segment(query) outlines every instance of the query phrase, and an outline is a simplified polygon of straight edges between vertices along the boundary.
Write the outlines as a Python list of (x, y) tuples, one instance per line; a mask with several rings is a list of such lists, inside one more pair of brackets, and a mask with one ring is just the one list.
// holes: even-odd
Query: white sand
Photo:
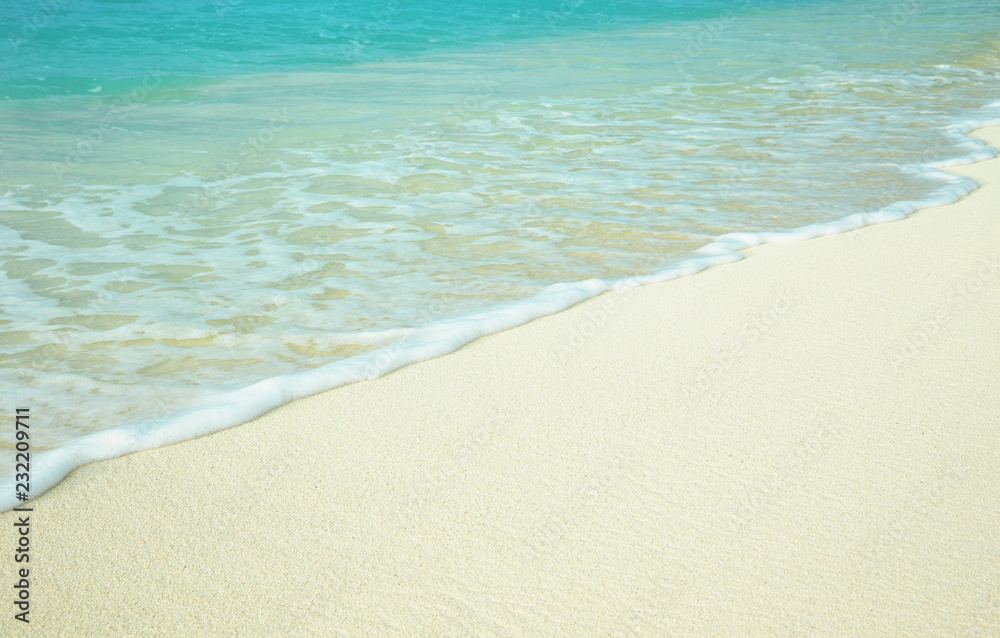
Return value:
[[(600, 297), (557, 315), (478, 341), (451, 355), (285, 406), (250, 424), (191, 442), (84, 467), (35, 502), (32, 517), (32, 624), (26, 632), (7, 602), (1, 621), (4, 635), (61, 636), (522, 635), (889, 636), (998, 636), (1000, 626), (1000, 159), (956, 169), (984, 186), (956, 205), (919, 212), (909, 219), (828, 238), (748, 249), (745, 260), (684, 279)], [(13, 584), (12, 535), (5, 531), (1, 582)], [(1000, 145), (1000, 128), (980, 131), (983, 138)], [(0, 522), (9, 531), (14, 517), (7, 512)]]

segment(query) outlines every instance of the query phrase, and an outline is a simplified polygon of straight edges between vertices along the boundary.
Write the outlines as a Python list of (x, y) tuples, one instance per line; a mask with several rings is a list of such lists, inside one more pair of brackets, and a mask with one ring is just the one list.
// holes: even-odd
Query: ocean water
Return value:
[(988, 157), (994, 152), (962, 135), (973, 123), (1000, 119), (1000, 6), (993, 0), (875, 2), (866, 0), (483, 1), (403, 0), (341, 2), (254, 0), (48, 0), (18, 3), (0, 0), (0, 378), (5, 399), (2, 418), (11, 427), (15, 407), (31, 406), (34, 450), (60, 448), (38, 457), (35, 494), (82, 462), (183, 439), (241, 422), (289, 400), (452, 350), (471, 339), (560, 309), (612, 287), (665, 279), (738, 257), (731, 250), (762, 241), (808, 236), (901, 217), (921, 205), (953, 200), (975, 186), (936, 170), (943, 163)]

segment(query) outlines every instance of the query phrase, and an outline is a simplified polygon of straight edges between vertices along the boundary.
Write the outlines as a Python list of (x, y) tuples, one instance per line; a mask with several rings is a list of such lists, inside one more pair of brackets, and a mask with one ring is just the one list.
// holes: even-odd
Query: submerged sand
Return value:
[[(9, 602), (0, 622), (4, 635), (51, 636), (539, 635), (1000, 636), (1000, 159), (955, 169), (983, 186), (958, 204), (919, 212), (908, 219), (826, 238), (747, 249), (746, 259), (679, 280), (601, 296), (564, 312), (473, 343), (453, 354), (284, 406), (252, 423), (190, 442), (86, 466), (33, 503), (31, 541), (31, 624), (23, 627)], [(14, 563), (9, 557), (1, 569), (3, 582), (14, 583)], [(1000, 127), (977, 133), (1000, 146)], [(11, 531), (15, 515), (7, 512), (0, 524)], [(4, 553), (14, 555), (10, 531)]]

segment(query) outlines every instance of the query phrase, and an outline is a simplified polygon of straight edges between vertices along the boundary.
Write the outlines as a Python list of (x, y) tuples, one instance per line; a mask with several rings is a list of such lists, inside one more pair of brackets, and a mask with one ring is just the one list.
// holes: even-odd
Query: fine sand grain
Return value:
[[(9, 601), (0, 621), (5, 636), (180, 636), (411, 635), (998, 636), (1000, 627), (1000, 159), (955, 169), (983, 187), (955, 205), (922, 211), (906, 220), (821, 239), (751, 248), (743, 261), (680, 280), (604, 295), (566, 311), (473, 343), (453, 354), (288, 405), (244, 426), (193, 441), (84, 467), (34, 502), (31, 517), (31, 627), (15, 623)], [(2, 581), (13, 595), (13, 514), (3, 513)], [(996, 146), (1000, 128), (978, 132)]]

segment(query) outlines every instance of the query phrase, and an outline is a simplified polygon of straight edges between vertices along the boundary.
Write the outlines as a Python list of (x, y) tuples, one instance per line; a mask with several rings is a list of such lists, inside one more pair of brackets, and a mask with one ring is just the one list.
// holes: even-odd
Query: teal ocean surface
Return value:
[(804, 236), (905, 215), (918, 205), (952, 200), (975, 185), (944, 177), (932, 163), (992, 156), (992, 151), (962, 135), (973, 123), (1000, 119), (1000, 6), (993, 0), (875, 2), (866, 0), (488, 0), (472, 3), (414, 0), (336, 2), (256, 0), (51, 0), (0, 2), (0, 375), (9, 422), (18, 406), (33, 410), (33, 447), (72, 450), (39, 458), (39, 490), (78, 463), (190, 437), (243, 421), (285, 401), (453, 349), (476, 336), (552, 312), (610, 287), (665, 278), (735, 258), (729, 248), (774, 237), (767, 232), (808, 228)]

